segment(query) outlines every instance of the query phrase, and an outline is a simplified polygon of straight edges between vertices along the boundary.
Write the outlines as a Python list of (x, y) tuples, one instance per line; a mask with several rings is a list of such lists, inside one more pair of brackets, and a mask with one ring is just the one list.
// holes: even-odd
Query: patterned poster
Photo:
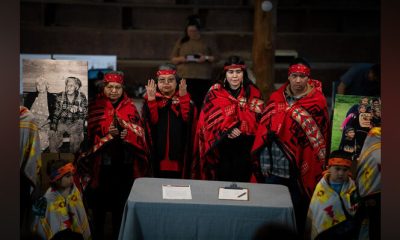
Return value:
[(360, 153), (366, 137), (370, 129), (375, 126), (381, 123), (381, 99), (378, 97), (364, 96), (344, 95), (336, 94), (335, 99), (332, 128), (331, 148), (331, 152), (340, 149), (353, 154), (357, 158)]

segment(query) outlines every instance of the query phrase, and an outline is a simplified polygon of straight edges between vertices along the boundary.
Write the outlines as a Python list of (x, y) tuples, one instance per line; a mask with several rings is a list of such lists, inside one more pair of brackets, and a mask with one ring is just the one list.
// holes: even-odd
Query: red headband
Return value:
[(288, 74), (289, 76), (293, 73), (302, 73), (306, 75), (307, 76), (311, 75), (310, 74), (310, 68), (309, 68), (306, 66), (302, 64), (295, 64), (291, 66), (290, 66), (288, 70)]
[(164, 75), (174, 75), (176, 74), (176, 70), (158, 70), (156, 74), (157, 76)]
[(346, 159), (342, 158), (330, 158), (328, 162), (328, 167), (335, 165), (343, 166), (348, 167), (350, 168), (352, 164), (351, 160)]
[(231, 64), (233, 65), (224, 66), (224, 70), (226, 70), (238, 68), (245, 69), (246, 67), (246, 65), (242, 64)]
[(112, 73), (106, 73), (103, 80), (105, 83), (114, 82), (122, 84), (124, 84), (124, 76), (122, 74)]
[(52, 172), (50, 176), (50, 182), (54, 182), (58, 180), (64, 176), (66, 174), (72, 172), (70, 173), (74, 173), (75, 171), (75, 169), (72, 163), (69, 163), (65, 165)]

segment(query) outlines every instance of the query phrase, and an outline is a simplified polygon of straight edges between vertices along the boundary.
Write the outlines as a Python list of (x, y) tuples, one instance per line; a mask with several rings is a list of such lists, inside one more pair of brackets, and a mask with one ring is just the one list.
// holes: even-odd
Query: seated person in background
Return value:
[(351, 67), (345, 74), (341, 76), (339, 84), (337, 88), (337, 94), (353, 95), (374, 96), (380, 96), (380, 64), (376, 64), (360, 63), (362, 64), (357, 64)]
[(169, 64), (159, 65), (156, 80), (150, 79), (146, 87), (146, 92), (145, 99), (142, 110), (142, 114), (148, 135), (147, 139), (151, 148), (152, 164), (154, 177), (171, 178), (190, 178), (190, 171), (192, 156), (194, 132), (197, 114), (196, 109), (187, 91), (187, 87), (185, 79), (179, 80), (176, 71), (175, 65)]
[(351, 154), (338, 150), (331, 153), (328, 163), (328, 170), (324, 175), (317, 185), (313, 194), (308, 211), (306, 229), (306, 233), (311, 235), (309, 239), (321, 239), (344, 240), (357, 239), (360, 225), (356, 214), (358, 207), (359, 197), (356, 188), (355, 182), (349, 176), (352, 161)]
[(86, 97), (83, 93), (79, 91), (82, 85), (81, 81), (75, 77), (67, 77), (65, 81), (65, 91), (57, 94), (57, 101), (55, 110), (51, 124), (50, 139), (50, 152), (59, 152), (59, 148), (62, 146), (64, 133), (68, 133), (70, 140), (69, 153), (76, 153), (79, 149), (84, 136), (83, 137), (84, 122), (86, 118), (88, 110), (88, 102)]
[(84, 239), (91, 239), (91, 235), (88, 220), (80, 193), (73, 181), (73, 176), (75, 169), (72, 164), (66, 160), (61, 159), (50, 162), (47, 168), (47, 173), (49, 177), (50, 187), (45, 194), (43, 198), (39, 199), (35, 205), (35, 218), (33, 228), (33, 232), (42, 237), (42, 239), (50, 239), (58, 232), (66, 229), (70, 229), (74, 232), (81, 233), (84, 237)]

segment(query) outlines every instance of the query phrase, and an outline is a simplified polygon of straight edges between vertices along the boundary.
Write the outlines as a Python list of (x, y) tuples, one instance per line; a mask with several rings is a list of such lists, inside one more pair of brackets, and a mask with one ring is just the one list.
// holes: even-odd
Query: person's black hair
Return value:
[(196, 25), (199, 29), (203, 26), (202, 25), (199, 15), (195, 14), (191, 15), (190, 14), (187, 18), (187, 25)]
[(290, 62), (289, 66), (291, 66), (297, 64), (302, 64), (306, 66), (311, 69), (311, 65), (310, 64), (305, 58), (301, 57), (297, 57), (295, 58)]
[(199, 31), (201, 28), (201, 23), (200, 19), (198, 15), (191, 15), (187, 17), (186, 24), (184, 30), (184, 36), (181, 38), (180, 43), (182, 44), (188, 41), (189, 41), (190, 38), (187, 33), (187, 30), (189, 26), (195, 26)]
[(334, 150), (336, 151), (332, 151), (329, 156), (329, 160), (331, 158), (341, 158), (346, 159), (352, 161), (353, 159), (353, 154), (350, 153), (343, 150)]
[[(248, 97), (250, 93), (250, 85), (252, 85), (256, 88), (258, 89), (258, 87), (249, 79), (247, 69), (247, 65), (243, 70), (243, 88), (245, 89), (245, 93), (246, 97)], [(245, 65), (245, 61), (239, 56), (233, 55), (228, 57), (224, 64), (224, 67), (236, 64), (239, 65)], [(224, 86), (229, 84), (225, 84), (226, 74), (227, 70), (223, 69), (220, 73), (217, 79), (216, 83), (220, 83), (223, 87), (227, 88), (229, 86)]]

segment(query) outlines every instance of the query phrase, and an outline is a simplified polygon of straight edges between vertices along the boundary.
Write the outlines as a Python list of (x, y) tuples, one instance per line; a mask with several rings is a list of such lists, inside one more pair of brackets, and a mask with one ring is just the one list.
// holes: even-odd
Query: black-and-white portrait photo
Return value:
[(32, 59), (24, 59), (22, 68), (23, 78), (23, 100), (24, 104), (34, 115), (39, 129), (40, 145), (43, 152), (67, 152), (74, 153), (78, 151), (84, 138), (84, 129), (86, 122), (88, 107), (88, 66), (86, 61), (54, 60)]

